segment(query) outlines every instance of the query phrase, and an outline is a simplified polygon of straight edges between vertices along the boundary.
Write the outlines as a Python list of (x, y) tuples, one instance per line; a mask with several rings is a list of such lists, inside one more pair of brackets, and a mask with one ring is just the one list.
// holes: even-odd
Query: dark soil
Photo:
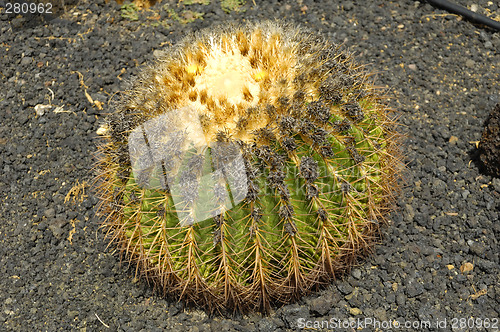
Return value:
[[(29, 25), (22, 17), (12, 20), (4, 13), (0, 14), (0, 255), (0, 331), (158, 331), (162, 330), (211, 331), (297, 331), (307, 322), (309, 327), (326, 331), (334, 322), (348, 324), (349, 319), (370, 319), (379, 323), (410, 322), (414, 327), (402, 330), (437, 330), (436, 323), (446, 331), (498, 331), (500, 311), (500, 179), (481, 174), (470, 157), (480, 139), (489, 112), (500, 100), (500, 34), (468, 22), (418, 1), (317, 1), (307, 0), (273, 1), (249, 0), (240, 9), (222, 8), (220, 1), (211, 0), (209, 5), (174, 0), (166, 1), (140, 13), (126, 12), (113, 2), (83, 1), (50, 22)], [(126, 80), (136, 75), (141, 67), (188, 32), (224, 22), (280, 18), (319, 30), (334, 42), (342, 43), (375, 72), (380, 85), (390, 88), (391, 105), (400, 111), (407, 138), (403, 148), (408, 165), (406, 184), (380, 245), (346, 277), (296, 303), (275, 309), (270, 316), (208, 317), (203, 311), (155, 296), (148, 285), (134, 278), (134, 268), (120, 263), (117, 255), (109, 249), (95, 212), (97, 199), (89, 193), (95, 149), (95, 133), (117, 92), (126, 88)], [(475, 0), (473, 4), (479, 13), (500, 19), (499, 1)], [(82, 183), (85, 192), (70, 191)], [(462, 5), (471, 7), (471, 1), (454, 0)], [(374, 331), (376, 326), (365, 325), (363, 330)], [(423, 327), (428, 320), (433, 327)], [(44, 109), (38, 105), (52, 105)], [(379, 330), (390, 330), (382, 325)]]

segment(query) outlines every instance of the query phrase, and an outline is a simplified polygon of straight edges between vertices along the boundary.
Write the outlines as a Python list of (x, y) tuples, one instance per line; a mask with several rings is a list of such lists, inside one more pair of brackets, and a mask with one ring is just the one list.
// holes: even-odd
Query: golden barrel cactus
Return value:
[(202, 31), (186, 38), (142, 72), (98, 131), (102, 138), (99, 146), (97, 183), (101, 203), (99, 207), (113, 244), (162, 295), (170, 295), (204, 307), (210, 312), (259, 311), (267, 312), (272, 304), (287, 303), (330, 281), (351, 266), (359, 255), (373, 244), (380, 226), (390, 209), (401, 167), (395, 121), (380, 92), (373, 84), (370, 73), (352, 59), (351, 55), (317, 34), (294, 26), (276, 22), (265, 22)]

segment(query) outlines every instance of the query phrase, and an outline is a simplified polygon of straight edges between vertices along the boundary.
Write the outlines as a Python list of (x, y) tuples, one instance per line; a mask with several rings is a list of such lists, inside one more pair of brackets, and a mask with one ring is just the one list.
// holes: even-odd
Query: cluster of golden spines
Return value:
[[(124, 100), (121, 110), (109, 117), (99, 160), (100, 212), (107, 215), (106, 223), (115, 242), (143, 275), (165, 294), (174, 294), (188, 301), (206, 306), (210, 311), (251, 310), (268, 311), (271, 303), (287, 303), (330, 280), (350, 266), (359, 254), (372, 245), (380, 224), (390, 209), (401, 168), (398, 135), (394, 130), (394, 120), (369, 79), (369, 74), (356, 64), (351, 57), (323, 39), (295, 28), (269, 23), (205, 33), (185, 40), (176, 50), (149, 68)], [(187, 227), (180, 227), (172, 211), (172, 198), (168, 192), (140, 189), (132, 175), (127, 150), (127, 134), (138, 125), (153, 117), (183, 107), (196, 109), (207, 142), (229, 141), (238, 143), (245, 160), (248, 193), (243, 203), (209, 220)]]

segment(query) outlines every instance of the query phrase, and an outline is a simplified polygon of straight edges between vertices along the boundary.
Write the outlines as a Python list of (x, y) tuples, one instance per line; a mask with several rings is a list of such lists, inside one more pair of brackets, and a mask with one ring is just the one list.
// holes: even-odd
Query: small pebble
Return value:
[(26, 66), (30, 64), (31, 64), (32, 60), (31, 57), (23, 57), (21, 60), (21, 64), (22, 66)]
[(362, 314), (362, 311), (358, 308), (350, 308), (349, 313), (350, 311), (350, 314), (355, 316), (358, 315)]
[(459, 139), (455, 136), (451, 136), (449, 140), (449, 143), (454, 146), (455, 145), (457, 144), (458, 140)]

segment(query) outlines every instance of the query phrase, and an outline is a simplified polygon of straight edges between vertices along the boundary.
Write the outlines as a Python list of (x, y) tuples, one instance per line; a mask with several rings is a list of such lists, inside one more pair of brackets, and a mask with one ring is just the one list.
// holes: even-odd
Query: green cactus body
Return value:
[[(105, 215), (109, 233), (127, 258), (136, 264), (138, 272), (152, 282), (162, 295), (172, 295), (215, 311), (269, 310), (271, 303), (287, 303), (310, 291), (314, 287), (328, 282), (351, 265), (359, 255), (373, 244), (380, 224), (384, 220), (397, 187), (397, 180), (401, 167), (394, 121), (366, 72), (352, 60), (351, 56), (322, 38), (294, 27), (276, 23), (261, 23), (201, 33), (185, 39), (179, 46), (144, 72), (99, 132), (104, 138), (100, 150), (98, 179), (101, 199), (100, 212)], [(203, 149), (195, 145), (178, 152), (181, 161), (172, 179), (182, 184), (182, 177), (191, 177), (198, 188), (195, 197), (201, 202), (217, 200), (220, 212), (202, 220), (185, 223), (179, 218), (179, 200), (168, 187), (155, 183), (144, 186), (134, 170), (129, 154), (129, 133), (148, 120), (186, 106), (197, 113), (207, 147)], [(235, 193), (228, 184), (201, 180), (203, 175), (216, 170), (211, 143), (230, 144), (238, 149), (244, 161), (245, 198), (233, 206), (225, 203), (236, 201)], [(151, 181), (165, 176), (157, 166), (155, 175), (148, 174)], [(228, 194), (224, 204), (218, 193), (222, 187)], [(196, 217), (195, 204), (183, 205)], [(226, 170), (225, 177), (238, 175)]]

